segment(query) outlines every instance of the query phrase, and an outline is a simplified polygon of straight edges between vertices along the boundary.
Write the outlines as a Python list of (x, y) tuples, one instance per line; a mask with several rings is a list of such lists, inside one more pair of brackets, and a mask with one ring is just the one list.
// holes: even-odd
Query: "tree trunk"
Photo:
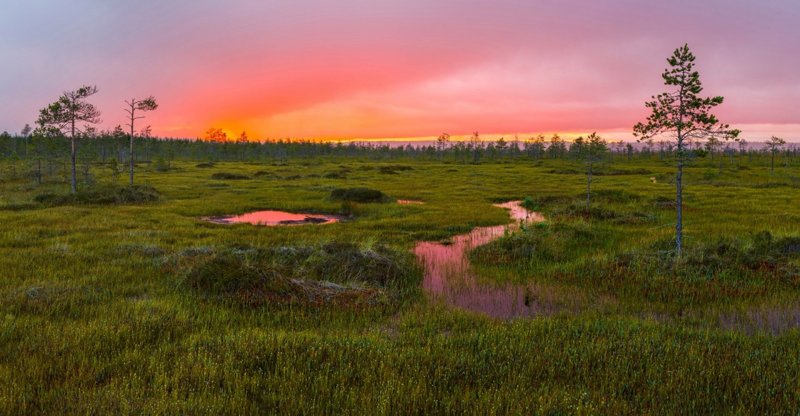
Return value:
[(774, 167), (775, 153), (776, 153), (774, 149), (773, 149), (771, 153), (771, 174), (774, 174)]
[(134, 108), (135, 102), (135, 99), (131, 101), (131, 121), (130, 128), (131, 126), (130, 137), (130, 170), (129, 174), (130, 178), (130, 185), (133, 186), (134, 182), (134, 120), (135, 122), (134, 113)]
[(77, 191), (77, 184), (76, 161), (76, 149), (75, 126), (75, 120), (73, 117), (72, 121), (71, 138), (71, 191), (74, 195)]
[(676, 201), (677, 205), (676, 208), (677, 212), (676, 229), (676, 253), (679, 258), (682, 253), (682, 185), (683, 163), (682, 145), (679, 140), (678, 149), (679, 154), (676, 178)]
[(592, 171), (592, 164), (590, 161), (587, 177), (587, 187), (586, 206), (587, 214), (589, 214), (590, 208), (591, 199), (591, 195)]

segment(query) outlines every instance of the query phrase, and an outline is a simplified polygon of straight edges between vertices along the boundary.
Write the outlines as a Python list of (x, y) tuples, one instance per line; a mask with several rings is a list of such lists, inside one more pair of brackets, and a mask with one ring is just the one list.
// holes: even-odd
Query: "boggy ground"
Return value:
[[(245, 413), (320, 414), (474, 413), (483, 414), (796, 413), (800, 405), (800, 351), (797, 237), (800, 228), (798, 167), (780, 168), (771, 176), (763, 161), (726, 161), (723, 171), (703, 160), (688, 169), (685, 206), (687, 255), (679, 263), (668, 258), (674, 218), (670, 166), (655, 159), (629, 162), (620, 158), (595, 180), (594, 209), (587, 214), (581, 206), (585, 181), (580, 163), (547, 160), (470, 165), (418, 161), (314, 160), (272, 164), (222, 163), (200, 168), (196, 162), (180, 162), (164, 173), (141, 165), (138, 180), (158, 191), (159, 198), (108, 199), (92, 205), (90, 197), (54, 204), (36, 202), (35, 196), (66, 190), (64, 182), (36, 186), (26, 179), (4, 179), (0, 188), (0, 413), (240, 414)], [(508, 212), (491, 204), (529, 196), (549, 221), (482, 247), (469, 255), (481, 285), (526, 285), (531, 300), (547, 307), (533, 319), (503, 320), (463, 311), (428, 296), (421, 290), (422, 274), (411, 253), (417, 241), (445, 241), (474, 227), (507, 224)], [(275, 227), (210, 224), (200, 219), (266, 209), (337, 214), (351, 218), (336, 224)], [(329, 198), (334, 188), (377, 188), (390, 198), (425, 201), (415, 205), (341, 202)], [(112, 182), (97, 168), (98, 182)]]

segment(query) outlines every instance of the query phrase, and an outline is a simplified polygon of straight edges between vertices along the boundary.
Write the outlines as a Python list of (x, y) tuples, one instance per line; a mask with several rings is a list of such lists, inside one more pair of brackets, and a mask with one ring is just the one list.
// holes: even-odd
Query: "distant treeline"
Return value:
[[(325, 157), (338, 158), (366, 158), (374, 160), (417, 159), (439, 160), (458, 163), (496, 162), (517, 159), (539, 160), (544, 159), (581, 159), (582, 144), (563, 140), (555, 136), (547, 141), (541, 136), (532, 140), (458, 141), (396, 146), (385, 143), (343, 143), (290, 140), (238, 142), (220, 142), (204, 140), (171, 139), (148, 137), (137, 137), (135, 143), (136, 162), (168, 164), (173, 161), (240, 161), (253, 162)], [(63, 137), (23, 136), (4, 133), (0, 135), (0, 157), (5, 160), (55, 162), (68, 159), (70, 152), (70, 141)], [(78, 158), (81, 162), (122, 163), (129, 160), (129, 135), (108, 133), (92, 137), (77, 138)], [(605, 157), (611, 160), (630, 160), (637, 158), (665, 159), (675, 155), (675, 147), (669, 143), (636, 144), (618, 141), (608, 143), (608, 151)], [(691, 146), (690, 155), (711, 160), (747, 156), (751, 161), (761, 155), (772, 155), (771, 150), (765, 147), (756, 148), (751, 144), (732, 142), (713, 145)], [(776, 149), (777, 155), (788, 163), (800, 155), (798, 147), (789, 145)]]

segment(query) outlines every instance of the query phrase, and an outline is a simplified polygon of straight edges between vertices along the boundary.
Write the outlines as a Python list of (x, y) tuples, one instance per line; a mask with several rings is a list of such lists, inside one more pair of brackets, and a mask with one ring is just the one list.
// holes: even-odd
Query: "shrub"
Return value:
[(348, 216), (355, 216), (359, 214), (360, 210), (357, 204), (353, 202), (349, 201), (342, 201), (341, 206), (339, 212), (341, 215)]
[(224, 172), (219, 172), (212, 174), (211, 178), (217, 180), (246, 180), (251, 178), (246, 175), (236, 173)]
[(596, 174), (599, 176), (613, 176), (636, 175), (648, 175), (653, 173), (652, 171), (644, 168), (625, 169), (617, 168), (618, 169), (605, 170), (601, 170)]
[(558, 215), (569, 217), (580, 217), (593, 220), (608, 221), (618, 224), (627, 225), (632, 225), (653, 222), (656, 220), (656, 216), (652, 214), (636, 211), (619, 211), (597, 206), (592, 206), (588, 211), (584, 204), (573, 204), (561, 210), (554, 212)]
[(384, 166), (380, 166), (379, 169), (379, 173), (386, 174), (396, 174), (401, 171), (405, 171), (412, 170), (412, 167), (405, 165), (386, 165)]
[(92, 204), (103, 205), (126, 204), (137, 204), (154, 202), (160, 200), (160, 195), (156, 189), (148, 185), (135, 185), (126, 187), (110, 186), (97, 187), (78, 191), (76, 194), (66, 194), (46, 193), (40, 194), (34, 197), (34, 201), (42, 205), (53, 206), (75, 204)]
[(330, 197), (332, 200), (365, 203), (387, 202), (388, 198), (382, 191), (366, 188), (337, 188), (331, 192)]
[(554, 174), (576, 175), (581, 174), (585, 174), (585, 172), (570, 168), (565, 168), (561, 169), (553, 169), (549, 171), (549, 173)]
[(212, 162), (203, 162), (205, 163), (200, 163), (196, 165), (196, 168), (211, 168), (215, 167), (215, 164)]
[(533, 198), (529, 196), (526, 196), (523, 200), (521, 204), (522, 207), (529, 211), (537, 211), (540, 209), (539, 205), (535, 202)]
[(553, 264), (569, 260), (575, 257), (574, 253), (587, 250), (607, 243), (604, 239), (606, 231), (592, 227), (559, 223), (552, 224), (540, 223), (528, 228), (523, 231), (510, 234), (473, 250), (470, 256), (477, 263), (488, 265), (514, 265)]
[(328, 172), (322, 175), (323, 178), (330, 179), (346, 179), (345, 172), (341, 171), (338, 172)]
[[(601, 200), (614, 203), (626, 203), (640, 200), (642, 196), (627, 191), (616, 189), (602, 189), (593, 191), (592, 196), (593, 200)], [(585, 197), (582, 193), (579, 197)]]
[[(594, 170), (593, 175), (598, 176), (613, 176), (636, 175), (643, 175), (652, 174), (653, 172), (647, 169), (641, 168), (634, 169), (611, 169), (607, 170), (603, 169)], [(560, 168), (550, 170), (549, 173), (553, 174), (576, 175), (586, 175), (586, 171), (572, 168)]]
[(627, 253), (617, 256), (617, 263), (652, 276), (660, 275), (692, 280), (707, 280), (716, 279), (738, 281), (751, 280), (755, 277), (782, 280), (789, 282), (795, 281), (800, 275), (800, 268), (793, 263), (800, 255), (800, 237), (793, 236), (776, 239), (767, 231), (754, 235), (750, 240), (722, 238), (714, 242), (708, 242), (685, 248), (681, 258), (674, 257), (674, 240), (662, 240), (654, 243), (648, 251), (633, 253)]
[(308, 303), (319, 304), (344, 301), (357, 303), (372, 302), (387, 294), (396, 299), (416, 291), (421, 277), (420, 270), (410, 253), (395, 251), (384, 246), (362, 248), (352, 243), (333, 242), (312, 246), (286, 246), (263, 249), (249, 248), (231, 248), (196, 251), (185, 251), (166, 263), (180, 278), (181, 285), (202, 296), (251, 305), (274, 303)]
[(155, 170), (159, 172), (165, 172), (170, 170), (171, 168), (171, 164), (164, 157), (159, 155), (156, 159), (155, 162)]
[(672, 197), (658, 196), (652, 199), (653, 204), (656, 208), (665, 209), (675, 209), (677, 206), (676, 200)]

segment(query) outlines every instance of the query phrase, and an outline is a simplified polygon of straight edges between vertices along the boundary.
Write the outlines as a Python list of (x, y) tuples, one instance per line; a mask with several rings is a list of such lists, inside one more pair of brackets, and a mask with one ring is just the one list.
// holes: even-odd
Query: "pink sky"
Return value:
[(796, 0), (754, 1), (730, 0), (691, 1), (617, 0), (477, 1), (473, 0), (343, 1), (142, 1), (132, 2), (33, 0), (5, 7), (0, 19), (0, 48), (6, 64), (0, 69), (0, 130), (16, 131), (36, 118), (37, 110), (56, 98), (60, 92), (86, 83), (97, 84), (101, 91), (95, 99), (104, 114), (104, 129), (123, 123), (122, 101), (133, 96), (157, 95), (162, 107), (141, 124), (150, 124), (157, 135), (195, 138), (214, 125), (234, 134), (246, 129), (253, 138), (368, 138), (433, 136), (445, 131), (457, 135), (474, 131), (496, 134), (599, 131), (622, 137), (646, 114), (643, 102), (663, 89), (660, 74), (672, 49), (688, 42), (697, 55), (707, 94), (723, 94), (727, 100), (717, 115), (744, 130), (746, 138), (757, 141), (773, 134), (800, 141), (800, 113), (794, 108), (800, 100), (800, 27), (800, 4)]

